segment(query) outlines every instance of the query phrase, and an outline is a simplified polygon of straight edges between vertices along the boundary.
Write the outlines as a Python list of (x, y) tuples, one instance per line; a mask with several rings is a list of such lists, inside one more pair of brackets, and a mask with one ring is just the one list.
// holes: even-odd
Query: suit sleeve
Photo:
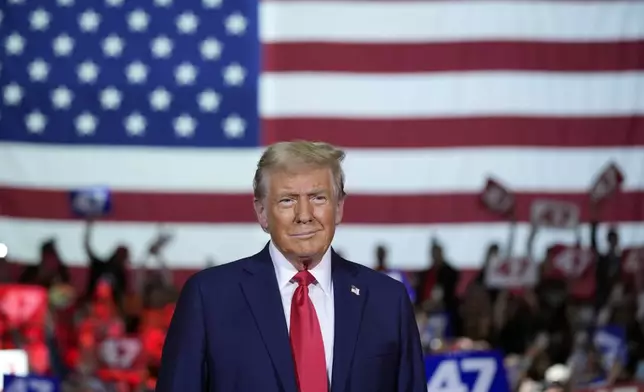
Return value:
[(166, 337), (163, 349), (160, 370), (155, 392), (200, 392), (207, 389), (207, 377), (205, 361), (205, 353), (206, 343), (203, 310), (204, 309), (201, 292), (197, 276), (193, 276), (185, 283), (176, 306)]
[(400, 324), (400, 337), (401, 345), (397, 392), (427, 392), (426, 376), (421, 343), (415, 315), (409, 298), (403, 286), (399, 297), (401, 317)]

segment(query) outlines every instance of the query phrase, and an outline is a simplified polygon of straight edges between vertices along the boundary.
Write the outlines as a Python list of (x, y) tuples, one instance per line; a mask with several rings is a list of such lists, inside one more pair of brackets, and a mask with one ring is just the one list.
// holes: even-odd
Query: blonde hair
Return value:
[(334, 188), (338, 201), (345, 197), (344, 184), (344, 173), (341, 164), (345, 157), (345, 152), (328, 143), (323, 142), (299, 141), (279, 142), (268, 147), (262, 155), (257, 165), (253, 183), (254, 195), (255, 199), (260, 200), (266, 196), (266, 184), (264, 183), (268, 172), (282, 170), (286, 171), (297, 170), (302, 167), (316, 167), (329, 168), (332, 173)]

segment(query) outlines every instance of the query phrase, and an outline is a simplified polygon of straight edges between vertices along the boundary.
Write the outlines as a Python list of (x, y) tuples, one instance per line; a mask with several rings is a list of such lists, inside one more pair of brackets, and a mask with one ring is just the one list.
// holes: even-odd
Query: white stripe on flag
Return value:
[[(625, 174), (624, 190), (644, 190), (644, 147), (631, 148), (487, 148), (435, 149), (348, 149), (346, 161), (344, 165), (348, 192), (356, 194), (401, 194), (459, 192), (479, 192), (483, 187), (487, 176), (492, 175), (515, 191), (587, 192), (596, 174), (608, 163), (614, 161)], [(117, 190), (183, 192), (252, 193), (252, 177), (262, 150), (256, 149), (225, 150), (144, 148), (39, 146), (22, 144), (0, 143), (0, 155), (5, 169), (0, 171), (0, 184), (8, 186), (49, 189), (68, 189), (86, 186), (105, 185)]]
[[(389, 259), (393, 267), (414, 269), (426, 267), (429, 254), (429, 244), (433, 235), (444, 245), (447, 257), (458, 267), (479, 267), (488, 244), (495, 240), (505, 247), (509, 232), (509, 224), (440, 224), (436, 225), (339, 225), (333, 246), (351, 260), (371, 266), (375, 257), (375, 247), (382, 243), (390, 250)], [(223, 263), (247, 256), (261, 249), (270, 238), (254, 224), (192, 224), (167, 226), (177, 235), (168, 247), (165, 256), (170, 266), (176, 268), (202, 268), (208, 255), (214, 257), (217, 262)], [(77, 221), (52, 221), (9, 219), (0, 217), (0, 239), (9, 246), (10, 257), (18, 260), (33, 261), (37, 260), (40, 242), (53, 236), (58, 240), (62, 258), (75, 265), (87, 265), (82, 243), (84, 223)], [(106, 258), (119, 242), (130, 246), (136, 263), (158, 231), (156, 225), (148, 224), (100, 222), (96, 228), (91, 242), (98, 253)], [(574, 233), (569, 231), (543, 229), (537, 236), (535, 246), (538, 257), (542, 257), (547, 245), (559, 241), (574, 243), (575, 239)], [(620, 239), (624, 247), (643, 242), (644, 234), (644, 223), (619, 224)], [(525, 245), (529, 230), (529, 224), (518, 224), (514, 254), (525, 254)], [(601, 225), (599, 232), (600, 245), (604, 247), (607, 225)], [(589, 245), (589, 229), (584, 225), (581, 235), (585, 245)]]
[(280, 117), (413, 118), (496, 115), (577, 116), (596, 116), (644, 114), (644, 100), (641, 93), (644, 89), (644, 72), (559, 73), (551, 72), (504, 72), (442, 72), (418, 74), (388, 74), (298, 73), (265, 73), (260, 80), (260, 111), (263, 117), (271, 118)]
[(562, 41), (575, 42), (632, 40), (644, 38), (644, 3), (632, 1), (454, 1), (262, 1), (260, 8), (260, 35), (265, 42), (429, 42), (509, 40)]

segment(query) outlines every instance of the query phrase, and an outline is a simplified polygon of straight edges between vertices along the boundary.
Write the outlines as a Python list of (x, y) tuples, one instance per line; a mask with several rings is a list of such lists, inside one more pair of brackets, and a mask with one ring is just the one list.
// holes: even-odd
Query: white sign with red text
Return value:
[(590, 266), (594, 259), (594, 255), (591, 249), (582, 249), (574, 247), (562, 247), (555, 252), (552, 262), (552, 266), (566, 279), (572, 279), (580, 277)]
[(511, 258), (493, 258), (490, 262), (485, 272), (485, 282), (487, 287), (502, 288), (508, 288), (531, 287), (535, 285), (538, 281), (538, 268), (536, 263), (526, 257), (515, 257)]
[(579, 207), (573, 203), (563, 201), (540, 199), (542, 200), (535, 200), (531, 206), (531, 222), (543, 227), (548, 227), (566, 229), (572, 229), (578, 227), (580, 212)]
[(622, 173), (614, 163), (609, 164), (598, 176), (591, 187), (590, 192), (590, 197), (593, 202), (599, 202), (609, 197), (619, 188), (625, 178)]
[(137, 361), (142, 353), (142, 344), (140, 339), (135, 337), (121, 337), (119, 338), (109, 338), (103, 341), (99, 347), (100, 358), (102, 363), (108, 368), (113, 369), (127, 369), (132, 367)]
[(505, 214), (511, 211), (514, 207), (515, 203), (515, 199), (508, 189), (495, 180), (488, 178), (488, 179), (481, 195), (481, 199), (484, 205), (490, 210), (496, 213)]

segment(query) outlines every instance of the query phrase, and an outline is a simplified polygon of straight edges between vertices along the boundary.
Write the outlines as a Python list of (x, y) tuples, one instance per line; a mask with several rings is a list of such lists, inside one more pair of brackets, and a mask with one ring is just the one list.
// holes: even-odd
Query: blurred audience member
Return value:
[(127, 281), (128, 269), (130, 262), (130, 256), (128, 248), (123, 245), (117, 246), (111, 256), (106, 260), (99, 258), (91, 246), (91, 237), (95, 223), (89, 219), (86, 224), (84, 239), (84, 247), (90, 262), (88, 283), (84, 298), (86, 300), (90, 300), (94, 294), (99, 280), (102, 279), (108, 282), (112, 287), (112, 294), (115, 302), (119, 309), (123, 309), (124, 300), (128, 287)]
[(18, 279), (19, 283), (41, 285), (39, 286), (50, 287), (54, 284), (59, 283), (69, 283), (70, 279), (68, 269), (61, 259), (58, 252), (55, 240), (51, 239), (46, 241), (41, 245), (40, 258), (39, 264), (27, 266)]
[(442, 246), (435, 239), (431, 245), (431, 258), (432, 262), (430, 268), (420, 274), (419, 280), (420, 282), (417, 298), (417, 305), (425, 308), (433, 302), (439, 302), (450, 318), (450, 323), (455, 333), (459, 335), (461, 330), (460, 321), (458, 315), (458, 309), (459, 301), (457, 295), (457, 290), (460, 274), (445, 258)]

